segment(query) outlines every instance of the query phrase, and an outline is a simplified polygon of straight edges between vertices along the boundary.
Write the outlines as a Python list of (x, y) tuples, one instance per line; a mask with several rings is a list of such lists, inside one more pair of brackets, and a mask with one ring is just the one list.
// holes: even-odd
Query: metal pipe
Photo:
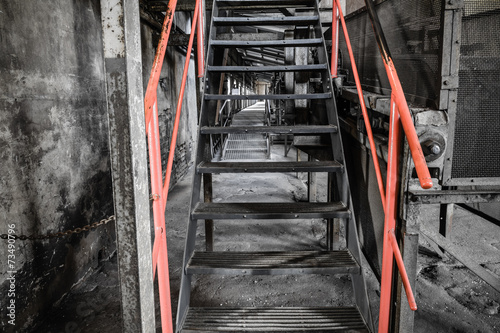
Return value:
[(181, 85), (177, 106), (176, 113), (172, 135), (168, 159), (166, 172), (165, 179), (163, 187), (162, 196), (163, 205), (165, 206), (167, 201), (168, 193), (175, 150), (178, 130), (185, 88), (190, 61), (191, 52), (194, 40), (194, 33), (199, 16), (198, 13), (199, 13), (200, 5), (199, 4), (200, 0), (197, 0), (197, 3), (195, 7), (188, 46)]
[(153, 202), (153, 211), (155, 230), (155, 237), (153, 249), (153, 273), (156, 271), (156, 262), (158, 266), (158, 281), (162, 330), (164, 332), (173, 333), (169, 277), (168, 255), (167, 252), (165, 227), (164, 204), (161, 199), (160, 194), (162, 183), (161, 156), (160, 147), (160, 139), (158, 121), (157, 105), (155, 101), (152, 108), (152, 121), (148, 126), (148, 139), (150, 166), (151, 184)]
[(156, 101), (156, 93), (164, 57), (167, 46), (170, 33), (175, 11), (177, 0), (170, 0), (165, 15), (165, 19), (163, 23), (161, 37), (156, 52), (145, 96), (145, 110), (146, 128), (148, 128), (148, 124), (150, 123), (152, 114), (152, 108)]
[(162, 28), (161, 38), (156, 52), (145, 96), (145, 115), (148, 138), (150, 167), (151, 184), (153, 203), (153, 211), (155, 230), (155, 235), (152, 258), (153, 264), (153, 277), (158, 264), (158, 282), (162, 330), (163, 332), (172, 333), (173, 331), (170, 290), (168, 257), (164, 214), (165, 208), (165, 203), (161, 200), (162, 180), (160, 140), (158, 122), (157, 99), (156, 94), (160, 75), (165, 53), (167, 46), (176, 6), (177, 0), (173, 0), (169, 2)]
[(371, 0), (365, 0), (369, 15), (376, 38), (379, 49), (382, 56), (391, 87), (392, 93), (395, 97), (404, 131), (407, 138), (413, 160), (414, 160), (415, 168), (422, 188), (427, 189), (431, 188), (433, 184), (418, 137), (416, 133), (412, 118), (409, 110), (397, 72), (393, 62), (385, 36), (381, 27), (379, 19)]
[(405, 290), (407, 297), (408, 302), (411, 310), (415, 311), (417, 310), (417, 306), (411, 286), (409, 280), (400, 250), (397, 241), (395, 234), (394, 229), (389, 229), (389, 238), (396, 261)]
[(374, 141), (373, 136), (371, 125), (367, 111), (363, 94), (363, 92), (359, 78), (357, 67), (355, 63), (354, 57), (342, 10), (339, 0), (335, 0), (339, 12), (339, 16), (342, 26), (350, 59), (359, 99), (364, 121), (372, 155), (376, 176), (382, 203), (385, 212), (386, 204), (386, 198), (382, 176), (381, 174), (379, 162)]

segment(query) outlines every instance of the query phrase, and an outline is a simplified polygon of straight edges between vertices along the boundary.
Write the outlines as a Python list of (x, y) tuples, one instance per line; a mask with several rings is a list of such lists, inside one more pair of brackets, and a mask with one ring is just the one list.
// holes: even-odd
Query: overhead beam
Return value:
[[(151, 1), (147, 1), (148, 6), (154, 11), (158, 11), (165, 12), (169, 1), (167, 0), (155, 0)], [(184, 0), (182, 1), (178, 1), (176, 7), (176, 11), (194, 11), (196, 2), (196, 0)], [(212, 10), (212, 1), (206, 1), (206, 10)]]

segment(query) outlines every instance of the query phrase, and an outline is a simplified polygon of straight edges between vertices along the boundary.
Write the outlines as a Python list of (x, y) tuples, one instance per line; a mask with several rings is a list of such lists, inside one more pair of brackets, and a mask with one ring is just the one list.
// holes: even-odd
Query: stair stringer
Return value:
[[(201, 108), (197, 134), (197, 142), (194, 172), (189, 214), (188, 221), (183, 259), (182, 264), (181, 282), (180, 286), (178, 307), (176, 319), (176, 332), (180, 332), (186, 317), (190, 302), (192, 276), (186, 273), (186, 268), (189, 260), (194, 252), (198, 220), (192, 217), (192, 213), (196, 205), (200, 201), (202, 186), (202, 174), (197, 172), (196, 167), (200, 162), (207, 159), (211, 154), (209, 135), (201, 134), (201, 127), (215, 124), (215, 116), (217, 101), (211, 100), (205, 100), (204, 95), (210, 93), (214, 93), (219, 86), (220, 75), (215, 75), (205, 69), (205, 77)], [(207, 52), (206, 64), (214, 64), (214, 53), (210, 43), (215, 39), (216, 29), (213, 23), (214, 15), (212, 14)], [(213, 13), (219, 13), (217, 1), (213, 0)]]

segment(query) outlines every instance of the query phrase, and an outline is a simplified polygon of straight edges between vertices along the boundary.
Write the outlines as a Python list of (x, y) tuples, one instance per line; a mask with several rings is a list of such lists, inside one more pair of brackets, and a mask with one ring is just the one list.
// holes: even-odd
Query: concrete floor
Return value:
[[(417, 301), (419, 309), (416, 313), (415, 333), (451, 332), (472, 332), (491, 333), (500, 332), (500, 317), (499, 312), (500, 294), (451, 257), (439, 258), (422, 236), (417, 283)], [(192, 305), (201, 306), (298, 306), (343, 305), (352, 304), (350, 280), (348, 276), (250, 276), (246, 277), (230, 276), (204, 276), (195, 278), (193, 284)], [(93, 272), (89, 272), (88, 278), (74, 287), (72, 292), (57, 304), (44, 322), (39, 323), (31, 332), (120, 332), (120, 317), (119, 310), (116, 257), (112, 257)], [(247, 223), (215, 222), (215, 249), (220, 251), (229, 250), (248, 250), (325, 249), (325, 227), (322, 221), (299, 220), (283, 223), (271, 223), (262, 220)], [(248, 175), (214, 175), (214, 201), (239, 201), (244, 197), (262, 201), (264, 190), (270, 201), (306, 201), (305, 175), (289, 174), (258, 175), (258, 182), (250, 181)], [(191, 187), (192, 176), (188, 176), (178, 183), (169, 195), (166, 217), (173, 311), (176, 312), (186, 225)], [(456, 208), (454, 224), (453, 240), (474, 248), (479, 260), (495, 274), (500, 274), (499, 228), (479, 219), (462, 210)], [(379, 285), (370, 269), (365, 269), (374, 320), (377, 322)], [(437, 207), (428, 207), (422, 228), (437, 228)], [(272, 152), (274, 158), (284, 160), (283, 146), (275, 145)], [(200, 223), (197, 246), (203, 250), (204, 229)], [(295, 159), (295, 153), (291, 151), (288, 159)]]

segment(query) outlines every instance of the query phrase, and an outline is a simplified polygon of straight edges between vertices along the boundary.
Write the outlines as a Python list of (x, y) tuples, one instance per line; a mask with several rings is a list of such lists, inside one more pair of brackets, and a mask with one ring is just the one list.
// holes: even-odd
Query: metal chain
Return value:
[(108, 216), (109, 217), (85, 226), (76, 228), (62, 232), (52, 233), (44, 235), (32, 235), (28, 236), (24, 235), (15, 235), (1, 234), (0, 237), (2, 239), (9, 239), (30, 240), (42, 240), (56, 238), (60, 238), (74, 234), (78, 234), (84, 231), (87, 231), (95, 229), (100, 226), (106, 224), (110, 222), (115, 221), (115, 215)]

